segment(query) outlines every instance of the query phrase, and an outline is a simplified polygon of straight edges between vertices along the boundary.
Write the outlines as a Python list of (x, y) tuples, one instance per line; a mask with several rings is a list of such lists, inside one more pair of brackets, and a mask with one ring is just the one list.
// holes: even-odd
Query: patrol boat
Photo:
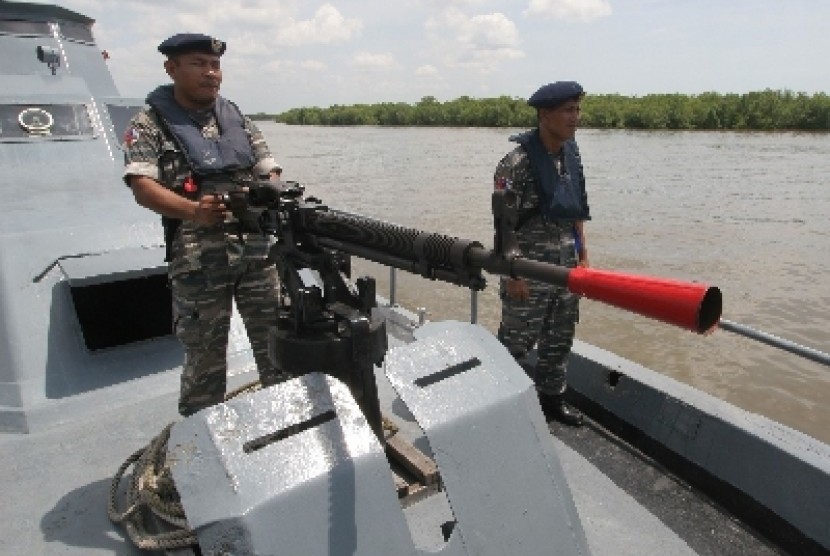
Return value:
[[(589, 418), (585, 428), (572, 429), (544, 422), (529, 379), (486, 330), (464, 322), (430, 322), (382, 299), (375, 313), (383, 318), (389, 350), (375, 374), (382, 411), (389, 422), (384, 450), (348, 389), (328, 376), (314, 372), (275, 388), (247, 391), (185, 420), (175, 413), (182, 351), (171, 332), (170, 302), (158, 218), (133, 203), (121, 179), (120, 133), (144, 101), (120, 96), (92, 33), (93, 19), (55, 5), (0, 2), (0, 75), (0, 154), (6, 198), (0, 232), (0, 457), (5, 518), (0, 529), (2, 554), (428, 554), (827, 554), (830, 550), (830, 446), (778, 423), (744, 411), (596, 347), (576, 341), (569, 376), (573, 401)], [(151, 449), (168, 429), (172, 474), (185, 513), (178, 526), (144, 510), (124, 492), (165, 477), (112, 479)], [(229, 348), (230, 387), (246, 387), (257, 377), (242, 325), (235, 315)], [(827, 357), (721, 320), (720, 325), (823, 361)], [(111, 523), (107, 508), (120, 516), (146, 512), (147, 530)], [(195, 543), (180, 542), (183, 529)]]

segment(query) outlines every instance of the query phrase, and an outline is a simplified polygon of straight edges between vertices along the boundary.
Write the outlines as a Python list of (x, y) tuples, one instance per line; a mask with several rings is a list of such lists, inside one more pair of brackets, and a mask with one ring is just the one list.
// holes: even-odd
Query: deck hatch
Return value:
[(59, 263), (69, 283), (72, 301), (76, 312), (86, 346), (91, 351), (110, 348), (172, 334), (172, 306), (162, 249), (126, 249), (117, 251), (84, 257), (63, 259)]

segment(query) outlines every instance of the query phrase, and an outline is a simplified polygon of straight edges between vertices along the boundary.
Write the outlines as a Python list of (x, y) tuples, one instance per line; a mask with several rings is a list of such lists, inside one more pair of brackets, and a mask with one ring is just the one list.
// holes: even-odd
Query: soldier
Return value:
[[(579, 121), (580, 103), (585, 92), (577, 82), (555, 82), (541, 87), (528, 99), (528, 104), (537, 109), (537, 128), (510, 138), (520, 144), (500, 161), (495, 171), (494, 180), (496, 189), (512, 189), (518, 194), (519, 211), (516, 235), (519, 248), (525, 257), (569, 267), (589, 265), (583, 223), (590, 218), (583, 169), (577, 145), (574, 139)], [(502, 315), (498, 336), (514, 357), (521, 360), (538, 341), (534, 379), (543, 411), (548, 419), (554, 418), (572, 426), (582, 425), (582, 413), (564, 402), (566, 366), (578, 320), (578, 297), (564, 288), (521, 279), (501, 278)]]
[(173, 84), (160, 86), (147, 96), (147, 107), (133, 118), (125, 136), (125, 182), (131, 187), (137, 203), (162, 215), (173, 301), (174, 329), (185, 350), (178, 412), (185, 416), (224, 400), (226, 385), (226, 355), (233, 300), (245, 324), (262, 383), (271, 385), (281, 379), (268, 358), (268, 328), (276, 326), (277, 270), (267, 259), (271, 239), (259, 234), (240, 234), (219, 193), (237, 189), (254, 179), (278, 179), (281, 169), (272, 156), (258, 128), (232, 103), (218, 94), (222, 78), (220, 59), (226, 48), (226, 43), (203, 34), (178, 34), (162, 42), (157, 49), (168, 58), (163, 65)]

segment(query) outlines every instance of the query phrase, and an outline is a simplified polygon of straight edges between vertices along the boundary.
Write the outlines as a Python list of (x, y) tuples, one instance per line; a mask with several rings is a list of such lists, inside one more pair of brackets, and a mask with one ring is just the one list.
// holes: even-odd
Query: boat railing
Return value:
[(830, 354), (808, 347), (750, 327), (730, 320), (721, 319), (719, 323), (719, 328), (753, 340), (797, 355), (803, 358), (822, 364), (826, 366), (830, 366)]
[[(830, 354), (785, 339), (750, 327), (746, 325), (725, 319), (720, 319), (718, 328), (799, 356), (826, 366), (830, 367)], [(475, 325), (478, 320), (478, 291), (470, 289), (470, 322)], [(389, 282), (390, 286), (389, 301), (391, 305), (397, 305), (396, 298), (397, 282), (396, 277), (397, 269), (391, 266)], [(425, 321), (426, 309), (421, 308), (418, 310), (420, 325)]]

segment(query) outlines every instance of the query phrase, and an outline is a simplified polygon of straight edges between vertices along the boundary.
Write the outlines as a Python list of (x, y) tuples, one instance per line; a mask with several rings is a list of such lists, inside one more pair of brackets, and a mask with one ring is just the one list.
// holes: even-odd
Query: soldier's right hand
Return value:
[(528, 282), (523, 279), (519, 279), (507, 278), (505, 286), (507, 295), (512, 299), (520, 301), (526, 301), (529, 299), (530, 293)]
[(224, 221), (227, 213), (227, 208), (219, 196), (210, 194), (207, 194), (200, 197), (195, 208), (193, 220), (199, 225), (210, 226), (217, 224)]

